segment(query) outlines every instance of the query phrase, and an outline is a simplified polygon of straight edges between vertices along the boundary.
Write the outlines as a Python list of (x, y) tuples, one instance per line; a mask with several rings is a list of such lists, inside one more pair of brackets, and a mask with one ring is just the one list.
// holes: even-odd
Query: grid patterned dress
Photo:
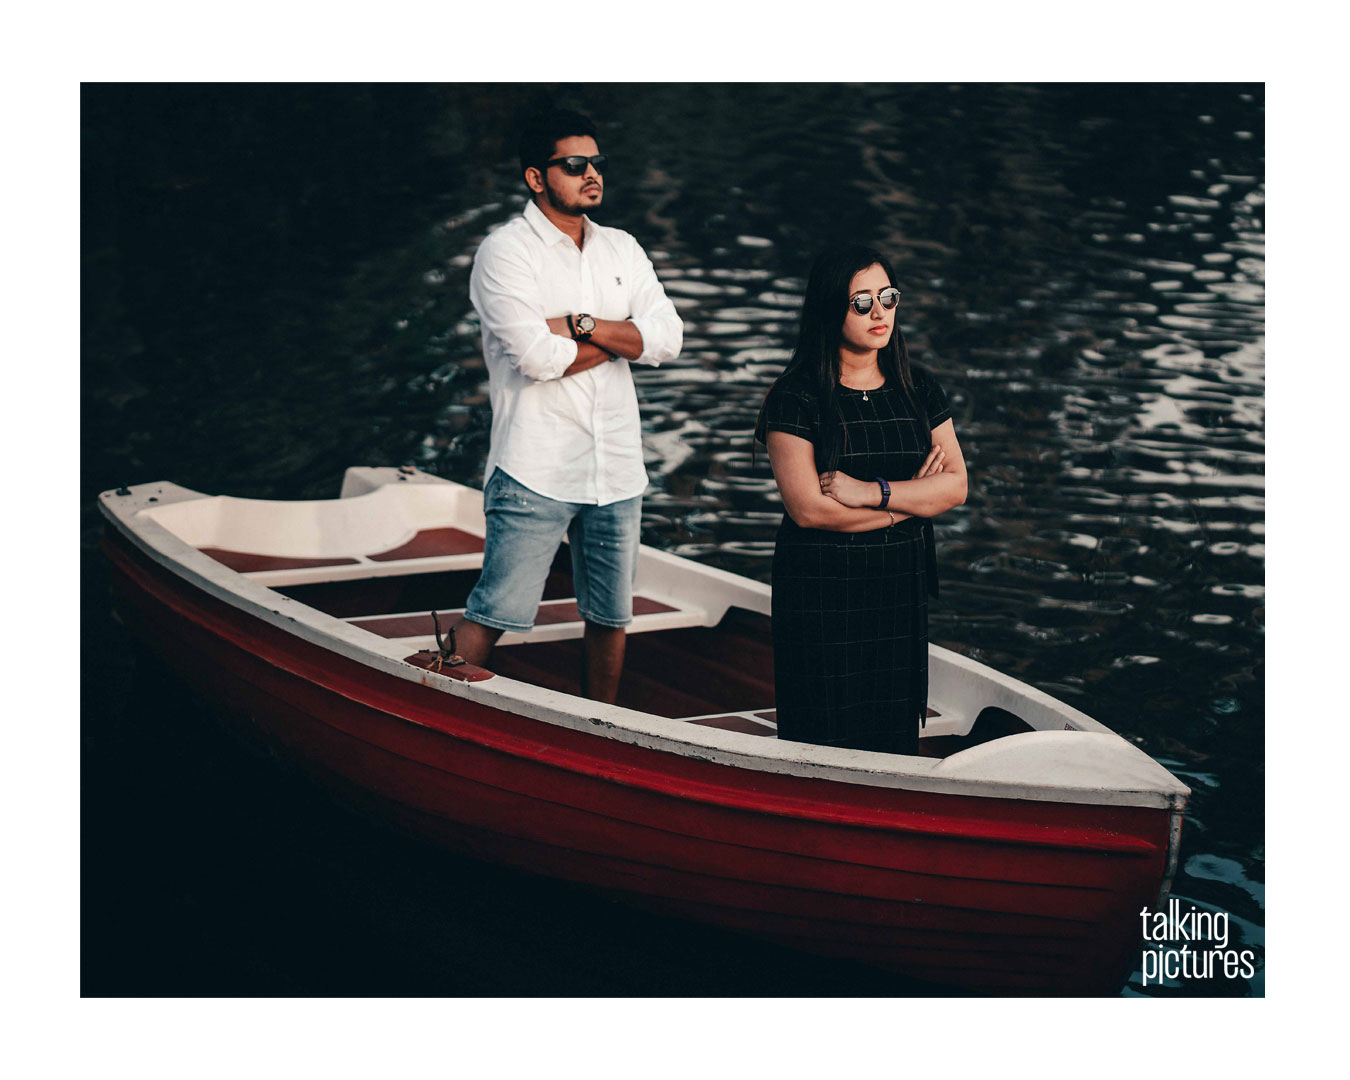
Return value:
[[(918, 727), (927, 707), (927, 602), (932, 566), (932, 529), (922, 519), (908, 518), (890, 527), (867, 532), (849, 533), (801, 528), (785, 513), (778, 532), (772, 571), (772, 622), (775, 657), (776, 706), (779, 737), (820, 744), (897, 753), (917, 753)], [(846, 437), (837, 470), (866, 482), (880, 476), (893, 482), (912, 478), (932, 447), (926, 428), (915, 413), (902, 386), (889, 384), (865, 392), (838, 387), (837, 397)], [(812, 440), (821, 461), (819, 410), (814, 393), (804, 380), (782, 378), (768, 394), (760, 437), (775, 429)], [(934, 377), (914, 367), (915, 397), (933, 429), (952, 416), (946, 395)]]

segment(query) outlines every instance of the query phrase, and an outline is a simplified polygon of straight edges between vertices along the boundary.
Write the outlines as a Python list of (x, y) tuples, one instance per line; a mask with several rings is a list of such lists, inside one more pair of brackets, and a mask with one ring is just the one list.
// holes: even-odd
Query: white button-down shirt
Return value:
[(549, 332), (545, 319), (583, 312), (604, 320), (631, 320), (642, 336), (643, 352), (634, 362), (653, 366), (679, 356), (684, 327), (645, 253), (632, 235), (585, 219), (581, 250), (531, 202), (523, 212), (489, 235), (477, 250), (470, 281), (470, 297), (480, 319), (493, 415), (485, 484), (499, 466), (525, 486), (554, 500), (603, 505), (642, 494), (648, 481), (643, 461), (638, 404), (629, 360), (621, 358), (564, 378), (562, 373), (577, 359), (577, 342)]

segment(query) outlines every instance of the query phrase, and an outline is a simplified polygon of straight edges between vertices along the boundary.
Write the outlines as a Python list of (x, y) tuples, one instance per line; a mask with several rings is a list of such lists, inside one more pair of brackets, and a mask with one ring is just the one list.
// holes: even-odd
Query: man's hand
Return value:
[[(643, 354), (643, 340), (635, 325), (629, 320), (610, 320), (596, 319), (596, 327), (589, 339), (577, 339), (580, 346), (591, 344), (603, 349), (607, 355), (619, 356), (632, 360)], [(546, 319), (546, 324), (551, 333), (571, 339), (573, 336), (566, 316)]]
[[(577, 359), (563, 373), (563, 377), (575, 375), (613, 359), (612, 354), (592, 342), (577, 340)], [(550, 333), (571, 339), (572, 335), (568, 327), (567, 317), (558, 317), (545, 320)]]
[[(857, 480), (846, 474), (835, 471), (818, 474), (822, 493), (845, 506), (853, 508), (876, 508), (881, 501), (881, 488), (875, 481), (867, 482)], [(943, 460), (946, 454), (940, 446), (935, 445), (912, 479), (918, 479), (939, 474), (943, 471)]]

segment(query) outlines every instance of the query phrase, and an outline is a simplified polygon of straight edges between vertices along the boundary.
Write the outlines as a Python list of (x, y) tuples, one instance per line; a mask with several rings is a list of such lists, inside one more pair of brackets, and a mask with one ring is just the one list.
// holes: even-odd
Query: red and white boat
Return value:
[(1188, 788), (1152, 758), (1089, 717), (1035, 689), (941, 647), (930, 646), (930, 716), (916, 757), (822, 747), (775, 738), (769, 586), (643, 546), (620, 702), (612, 707), (581, 698), (577, 682), (581, 633), (565, 550), (555, 565), (534, 630), (502, 637), (490, 671), (466, 665), (437, 670), (432, 608), (450, 626), (478, 575), (484, 526), (480, 492), (412, 469), (351, 468), (335, 500), (275, 502), (206, 495), (165, 482), (101, 493), (117, 608), (128, 626), (253, 733), (378, 813), (462, 853), (603, 889), (641, 906), (936, 982), (996, 993), (1114, 993), (1139, 960), (1140, 908), (1162, 906), (1171, 886)]

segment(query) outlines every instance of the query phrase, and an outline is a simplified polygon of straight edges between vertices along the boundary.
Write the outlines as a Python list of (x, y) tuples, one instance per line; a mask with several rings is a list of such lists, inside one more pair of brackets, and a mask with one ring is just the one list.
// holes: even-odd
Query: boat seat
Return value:
[[(580, 637), (584, 631), (584, 623), (580, 616), (575, 597), (542, 601), (540, 605), (533, 629), (527, 632), (505, 632), (498, 642), (499, 646), (521, 643), (535, 643)], [(430, 613), (422, 611), (398, 614), (350, 617), (344, 620), (355, 626), (412, 648), (435, 648), (435, 625)], [(667, 629), (708, 625), (708, 612), (692, 607), (679, 608), (649, 597), (638, 595), (633, 598), (634, 621), (627, 628), (629, 634)], [(436, 611), (443, 633), (463, 614), (464, 608)]]
[(394, 548), (362, 555), (327, 558), (289, 557), (208, 547), (199, 549), (206, 555), (251, 579), (270, 586), (292, 585), (367, 577), (473, 569), (481, 568), (483, 555), (483, 538), (456, 528), (422, 529), (410, 539)]
[[(719, 729), (765, 736), (777, 736), (776, 709), (768, 709), (714, 714), (685, 718), (685, 722)], [(927, 756), (944, 756), (948, 751), (943, 747), (930, 743), (926, 745), (924, 741), (925, 737), (946, 734), (945, 725), (928, 725), (920, 734), (920, 751)], [(941, 714), (930, 706), (927, 710), (927, 719), (941, 718)]]
[(764, 736), (776, 736), (777, 730), (775, 709), (765, 711), (750, 711), (686, 718), (686, 722), (697, 725)]

